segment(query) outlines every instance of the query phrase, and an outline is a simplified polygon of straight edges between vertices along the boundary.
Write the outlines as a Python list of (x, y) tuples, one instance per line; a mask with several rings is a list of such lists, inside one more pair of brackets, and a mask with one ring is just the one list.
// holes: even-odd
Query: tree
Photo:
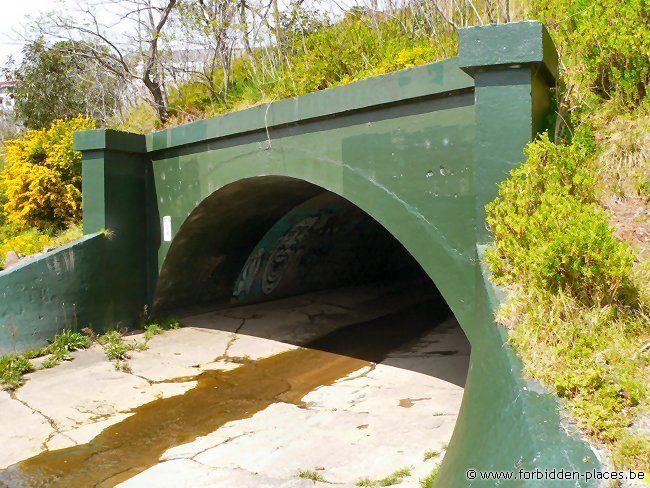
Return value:
[(27, 45), (23, 50), (24, 58), (18, 67), (10, 65), (5, 68), (5, 77), (15, 82), (13, 94), (15, 102), (14, 117), (28, 129), (40, 129), (49, 126), (56, 118), (70, 118), (80, 114), (104, 121), (116, 111), (118, 87), (114, 79), (95, 70), (83, 60), (72, 57), (69, 53), (76, 49), (76, 43), (68, 42), (60, 42), (50, 46), (41, 38)]
[(77, 2), (76, 7), (70, 7), (66, 13), (52, 13), (40, 19), (35, 26), (40, 34), (49, 36), (68, 42), (69, 54), (78, 58), (89, 61), (123, 82), (132, 84), (138, 88), (144, 88), (145, 99), (154, 109), (161, 122), (165, 122), (168, 118), (165, 79), (165, 64), (171, 61), (167, 44), (169, 39), (165, 37), (165, 30), (171, 15), (176, 6), (177, 0), (89, 0), (82, 2)]
[(239, 27), (241, 0), (188, 0), (179, 5), (177, 19), (182, 37), (182, 44), (184, 48), (179, 53), (187, 58), (172, 67), (172, 76), (176, 78), (176, 74), (188, 75), (195, 81), (205, 86), (213, 98), (228, 105), (228, 93), (231, 69), (239, 37), (238, 33)]

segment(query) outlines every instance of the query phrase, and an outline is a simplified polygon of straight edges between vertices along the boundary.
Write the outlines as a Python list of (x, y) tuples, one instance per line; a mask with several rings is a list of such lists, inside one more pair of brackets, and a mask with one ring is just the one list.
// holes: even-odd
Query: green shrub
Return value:
[(634, 256), (629, 247), (615, 238), (605, 212), (596, 205), (594, 193), (595, 181), (589, 164), (590, 138), (586, 142), (576, 139), (570, 144), (553, 144), (545, 134), (526, 148), (527, 162), (511, 172), (510, 178), (499, 186), (499, 197), (486, 206), (488, 225), (495, 238), (495, 247), (487, 253), (486, 258), (493, 272), (495, 280), (500, 283), (521, 282), (552, 291), (565, 291), (587, 303), (601, 304), (633, 298), (634, 290), (629, 278)]
[(650, 81), (650, 3), (646, 0), (613, 1), (609, 0), (536, 0), (533, 4), (531, 15), (545, 22), (554, 36), (568, 70), (566, 74), (570, 83), (574, 82), (578, 84), (582, 93), (592, 92), (603, 98), (617, 97), (625, 105), (632, 108), (648, 96), (647, 86)]

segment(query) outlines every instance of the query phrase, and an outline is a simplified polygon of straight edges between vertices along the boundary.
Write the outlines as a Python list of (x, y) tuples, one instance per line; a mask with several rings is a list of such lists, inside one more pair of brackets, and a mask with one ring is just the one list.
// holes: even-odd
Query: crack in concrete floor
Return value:
[[(273, 487), (295, 481), (296, 468), (275, 469), (267, 464), (253, 461), (264, 455), (274, 457), (279, 464), (296, 465), (296, 454), (292, 444), (299, 444), (305, 450), (318, 448), (318, 443), (336, 442), (322, 433), (334, 432), (342, 425), (341, 437), (349, 437), (344, 448), (347, 457), (368, 448), (368, 441), (380, 447), (374, 455), (386, 456), (401, 450), (389, 437), (402, 435), (406, 444), (421, 442), (428, 444), (414, 448), (421, 459), (422, 449), (442, 446), (449, 441), (456, 416), (463, 388), (435, 378), (435, 371), (427, 375), (380, 364), (372, 364), (337, 381), (328, 387), (318, 388), (303, 398), (302, 405), (276, 403), (248, 419), (229, 423), (211, 434), (215, 443), (201, 447), (206, 438), (197, 439), (196, 451), (189, 457), (170, 457), (179, 448), (192, 450), (192, 443), (170, 449), (161, 459), (161, 463), (126, 482), (123, 486), (149, 486), (156, 481), (177, 479), (169, 473), (170, 461), (188, 459), (221, 474), (223, 470), (236, 469), (249, 473), (252, 478), (280, 480)], [(150, 344), (150, 350), (134, 353), (131, 372), (111, 372), (94, 380), (121, 385), (126, 375), (145, 384), (119, 386), (126, 401), (113, 412), (100, 416), (105, 422), (154, 398), (155, 387), (170, 387), (162, 395), (168, 396), (182, 394), (198, 373), (215, 364), (224, 368), (239, 367), (228, 362), (243, 356), (229, 356), (236, 343), (239, 349), (250, 348), (251, 356), (257, 359), (296, 347), (285, 343), (241, 334), (248, 321), (264, 322), (269, 304), (263, 304), (256, 313), (255, 306), (246, 305), (240, 310), (199, 315), (205, 327), (193, 326), (157, 336)], [(323, 299), (327, 294), (321, 294), (288, 311), (305, 317), (308, 329), (298, 323), (286, 323), (272, 313), (265, 330), (277, 330), (280, 337), (292, 336), (293, 342), (300, 342), (300, 336), (312, 338), (314, 326), (332, 319), (332, 312), (308, 313), (299, 309), (316, 306), (349, 311), (348, 315), (337, 319), (358, 320), (361, 309), (371, 316), (378, 313), (367, 301), (363, 306), (341, 305)], [(46, 404), (14, 398), (36, 414), (40, 414), (53, 430), (36, 448), (43, 451), (57, 435), (65, 435), (71, 444), (78, 443), (69, 432), (99, 423), (98, 418), (69, 418), (63, 430), (56, 419), (57, 411), (49, 412)], [(458, 343), (458, 330), (451, 327), (420, 341), (390, 353), (389, 359), (404, 357), (424, 362), (432, 352), (425, 349), (434, 342), (437, 350), (448, 350), (446, 343)], [(440, 430), (442, 423), (420, 422), (421, 417), (448, 417), (448, 421), (434, 442), (427, 435), (419, 440), (414, 428), (397, 433), (391, 424), (396, 424), (394, 409), (419, 411), (418, 415), (403, 419), (404, 423)], [(406, 462), (432, 468), (431, 463), (417, 461), (407, 445), (408, 456), (396, 455), (382, 466), (371, 463), (358, 465), (359, 476), (381, 477), (389, 473), (390, 465), (400, 468)], [(334, 483), (345, 485), (354, 482), (349, 472), (333, 469), (328, 465), (326, 478)], [(447, 398), (420, 402), (408, 409), (399, 406), (399, 399), (433, 397), (430, 389)], [(224, 465), (196, 458), (223, 457), (226, 446), (231, 451)], [(213, 329), (223, 319), (234, 321), (231, 331)], [(31, 454), (35, 448), (14, 453), (8, 460), (14, 462)], [(347, 429), (348, 423), (364, 435), (350, 437)], [(12, 440), (0, 432), (0, 441), (11, 446)], [(313, 436), (314, 445), (309, 449), (303, 436)], [(174, 376), (173, 371), (192, 371), (192, 375)], [(239, 455), (245, 457), (245, 463), (229, 463)], [(468, 346), (453, 356), (469, 356)], [(331, 461), (341, 463), (342, 459), (330, 452)], [(283, 424), (293, 425), (288, 433), (281, 430)], [(105, 403), (109, 399), (100, 395), (94, 398)], [(409, 384), (420, 384), (421, 388), (408, 388)], [(213, 342), (204, 339), (207, 333), (211, 334)], [(328, 415), (332, 417), (318, 419), (314, 415)], [(85, 375), (86, 381), (93, 381), (93, 375)], [(308, 469), (309, 460), (305, 459), (303, 468)], [(368, 425), (367, 429), (358, 429), (357, 425)], [(0, 463), (11, 464), (0, 456)], [(389, 435), (378, 434), (383, 428)], [(0, 415), (0, 425), (7, 420)], [(143, 399), (134, 393), (139, 389)], [(378, 420), (367, 419), (378, 414)], [(300, 410), (307, 416), (295, 415)], [(255, 444), (266, 447), (252, 449)], [(197, 484), (191, 486), (222, 486)], [(286, 434), (286, 442), (279, 439)], [(218, 441), (225, 434), (226, 440)]]

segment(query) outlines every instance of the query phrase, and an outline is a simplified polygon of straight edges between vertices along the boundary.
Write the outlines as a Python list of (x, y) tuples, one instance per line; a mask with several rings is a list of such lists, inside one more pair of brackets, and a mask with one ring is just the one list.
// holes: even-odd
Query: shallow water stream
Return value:
[(426, 302), (376, 319), (354, 324), (312, 341), (307, 347), (292, 350), (259, 360), (248, 362), (230, 371), (205, 371), (197, 377), (197, 386), (184, 394), (154, 401), (133, 410), (133, 415), (103, 431), (88, 443), (53, 451), (47, 451), (15, 464), (0, 472), (0, 484), (12, 487), (49, 487), (114, 486), (155, 465), (166, 450), (208, 434), (228, 422), (249, 417), (278, 401), (300, 406), (302, 398), (317, 387), (327, 385), (370, 364), (379, 362), (391, 351), (431, 329), (446, 317), (431, 320), (441, 313), (434, 303)]

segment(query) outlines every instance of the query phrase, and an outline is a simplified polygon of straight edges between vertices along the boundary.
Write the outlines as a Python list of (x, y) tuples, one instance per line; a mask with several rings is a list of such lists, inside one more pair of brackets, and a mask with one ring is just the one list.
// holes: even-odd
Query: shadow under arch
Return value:
[[(278, 174), (259, 176), (246, 176), (245, 164), (241, 164), (234, 175), (225, 172), (227, 176), (220, 178), (224, 184), (186, 212), (186, 216), (168, 249), (161, 255), (163, 259), (153, 298), (153, 311), (159, 313), (198, 304), (210, 307), (220, 307), (229, 305), (239, 277), (249, 258), (262, 238), (282, 217), (309, 201), (330, 194), (354, 208), (374, 222), (415, 260), (438, 290), (468, 336), (471, 329), (471, 297), (475, 276), (473, 271), (475, 262), (473, 245), (469, 249), (458, 242), (452, 243), (434, 220), (436, 210), (426, 215), (426, 209), (415, 208), (366, 175), (350, 174), (344, 167), (339, 180), (332, 182), (326, 171), (321, 171), (322, 178), (317, 183), (313, 181), (313, 170), (282, 171), (294, 175)], [(473, 242), (473, 221), (467, 220), (459, 223), (467, 229), (468, 242)], [(444, 198), (435, 203), (446, 211)], [(451, 212), (444, 219), (452, 221), (457, 217)], [(284, 296), (300, 291), (293, 290)]]
[[(409, 343), (452, 318), (452, 313), (433, 282), (420, 265), (398, 240), (372, 217), (349, 201), (316, 185), (288, 177), (267, 176), (247, 179), (226, 186), (203, 201), (183, 224), (167, 256), (156, 293), (155, 312), (173, 311), (174, 315), (185, 316), (272, 300), (280, 307), (292, 307), (277, 300), (327, 290), (340, 290), (339, 294), (358, 293), (382, 296), (377, 302), (392, 302), (389, 307), (380, 307), (371, 316), (378, 319), (388, 312), (390, 320), (360, 320), (361, 315), (368, 319), (367, 310), (341, 330), (328, 330), (324, 323), (315, 341), (282, 336), (267, 336), (273, 339), (337, 353), (377, 363), (383, 361), (387, 353)], [(460, 356), (452, 361), (459, 367), (438, 369), (436, 364), (424, 365), (417, 361), (405, 364), (407, 369), (431, 375), (460, 386), (464, 385), (467, 374), (469, 347), (460, 331)], [(432, 347), (430, 357), (456, 355), (459, 348)], [(266, 336), (266, 331), (251, 332), (247, 327), (247, 334)], [(458, 328), (457, 321), (453, 320), (443, 328)], [(354, 306), (368, 309), (369, 299), (367, 304)]]

